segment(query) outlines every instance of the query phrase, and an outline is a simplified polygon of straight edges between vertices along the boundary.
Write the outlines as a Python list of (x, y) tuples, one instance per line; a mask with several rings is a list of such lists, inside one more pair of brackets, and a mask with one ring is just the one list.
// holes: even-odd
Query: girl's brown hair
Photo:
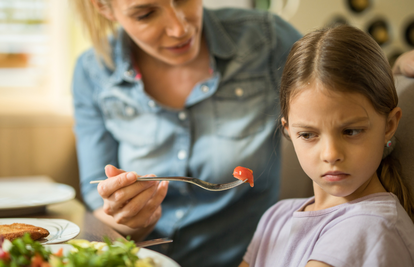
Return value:
[[(100, 14), (96, 7), (92, 4), (91, 0), (71, 0), (77, 14), (79, 15), (82, 22), (91, 40), (95, 50), (97, 57), (101, 58), (108, 67), (112, 69), (114, 68), (114, 64), (111, 55), (111, 50), (108, 39), (108, 34), (110, 33), (116, 36), (116, 24), (112, 21)], [(110, 9), (110, 4), (111, 0), (97, 0), (100, 4), (108, 6)]]
[[(336, 27), (317, 30), (306, 35), (294, 44), (286, 62), (281, 81), (280, 98), (282, 115), (288, 124), (288, 116), (290, 100), (308, 83), (312, 83), (316, 79), (323, 84), (324, 88), (344, 92), (357, 92), (367, 97), (377, 112), (386, 116), (398, 105), (398, 99), (390, 66), (379, 45), (368, 35), (359, 29), (346, 25)], [(414, 200), (407, 182), (401, 176), (401, 169), (397, 160), (388, 155), (381, 162), (377, 172), (380, 180), (386, 190), (395, 194), (413, 221), (414, 221)]]

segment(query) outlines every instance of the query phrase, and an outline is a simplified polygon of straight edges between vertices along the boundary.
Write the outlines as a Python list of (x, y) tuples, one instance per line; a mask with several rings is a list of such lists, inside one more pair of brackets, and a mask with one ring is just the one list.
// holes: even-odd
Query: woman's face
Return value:
[(142, 51), (154, 58), (170, 65), (183, 65), (192, 61), (198, 54), (200, 49), (202, 26), (202, 17), (203, 11), (202, 4), (202, 0), (113, 0), (111, 3), (111, 12), (107, 17), (118, 22)]

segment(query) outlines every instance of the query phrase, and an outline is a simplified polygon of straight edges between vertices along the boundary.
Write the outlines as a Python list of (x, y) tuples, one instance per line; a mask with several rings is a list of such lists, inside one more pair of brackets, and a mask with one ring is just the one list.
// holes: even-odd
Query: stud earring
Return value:
[(386, 147), (391, 147), (392, 143), (390, 139), (386, 144)]

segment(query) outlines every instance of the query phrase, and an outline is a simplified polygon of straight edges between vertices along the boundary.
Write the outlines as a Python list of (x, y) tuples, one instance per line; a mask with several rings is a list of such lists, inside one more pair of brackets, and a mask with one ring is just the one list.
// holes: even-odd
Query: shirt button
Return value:
[(204, 85), (201, 87), (201, 91), (204, 93), (205, 93), (209, 92), (210, 88), (206, 85)]
[(241, 88), (236, 88), (235, 91), (236, 96), (240, 97), (243, 96), (244, 92), (245, 91)]
[(124, 74), (126, 74), (124, 75), (129, 77), (133, 76), (134, 73), (133, 70), (128, 70), (127, 72), (126, 70)]
[(175, 212), (175, 216), (179, 219), (181, 219), (184, 215), (184, 211), (180, 210), (178, 210)]
[(185, 150), (180, 150), (178, 153), (177, 158), (178, 156), (178, 159), (182, 160), (186, 158), (187, 156), (187, 154)]
[(126, 107), (125, 111), (126, 115), (131, 116), (132, 116), (136, 113), (135, 112), (134, 108), (133, 108), (129, 106), (127, 107)]
[(181, 111), (180, 113), (179, 111), (178, 118), (183, 121), (184, 120), (188, 117), (187, 116), (185, 112), (183, 111)]
[(152, 108), (154, 108), (156, 105), (154, 101), (152, 100), (151, 99), (148, 103), (148, 106)]

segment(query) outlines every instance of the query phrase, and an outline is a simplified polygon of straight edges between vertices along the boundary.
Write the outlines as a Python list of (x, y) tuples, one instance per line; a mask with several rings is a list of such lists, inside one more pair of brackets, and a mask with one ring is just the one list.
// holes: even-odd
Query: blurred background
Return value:
[[(69, 4), (69, 0), (0, 0), (0, 177), (40, 175), (47, 175), (59, 182), (71, 185), (77, 188), (78, 174), (75, 151), (70, 86), (74, 66), (77, 56), (90, 46)], [(277, 14), (293, 24), (298, 30), (304, 34), (314, 29), (337, 23), (347, 23), (358, 27), (370, 34), (381, 46), (391, 65), (399, 54), (414, 48), (414, 0), (204, 0), (204, 5), (209, 8), (232, 7), (264, 9)]]

